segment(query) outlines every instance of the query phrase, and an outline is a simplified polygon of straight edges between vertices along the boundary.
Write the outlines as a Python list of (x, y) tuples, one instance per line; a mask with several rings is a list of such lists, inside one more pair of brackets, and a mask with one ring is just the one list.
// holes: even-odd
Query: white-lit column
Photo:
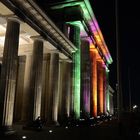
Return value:
[(63, 124), (64, 119), (68, 118), (70, 115), (70, 104), (71, 100), (70, 102), (71, 96), (71, 63), (64, 60), (60, 62), (60, 66), (59, 79), (59, 111), (58, 115), (59, 113), (59, 118), (60, 122), (62, 122)]
[(49, 80), (49, 87), (48, 91), (49, 89), (48, 98), (48, 111), (47, 118), (48, 124), (55, 123), (57, 123), (58, 115), (58, 107), (59, 99), (58, 88), (58, 84), (59, 80), (58, 82), (59, 66), (59, 54), (57, 53), (51, 53), (50, 60), (50, 65)]
[(0, 125), (4, 127), (8, 127), (12, 126), (13, 118), (14, 103), (15, 95), (16, 80), (17, 70), (17, 62), (18, 54), (19, 36), (20, 24), (18, 23), (20, 22), (15, 19), (8, 19), (7, 23), (7, 27), (6, 31), (4, 49), (2, 63), (1, 75), (0, 86)]
[(37, 117), (41, 115), (41, 102), (42, 84), (42, 74), (43, 56), (43, 41), (39, 39), (35, 39), (34, 41), (33, 48), (33, 54), (28, 56), (27, 55), (25, 67), (24, 85), (23, 103), (22, 108), (23, 106), (22, 115), (22, 121), (23, 121), (27, 122), (32, 121), (37, 118)]
[(49, 96), (49, 80), (50, 66), (50, 53), (48, 53), (44, 55), (43, 63), (42, 82), (42, 92), (41, 107), (41, 119), (43, 119), (43, 121), (46, 121), (48, 117), (47, 114), (48, 116), (48, 110)]
[(39, 116), (41, 115), (41, 101), (42, 85), (42, 74), (43, 58), (43, 40), (37, 39), (34, 40), (33, 51), (33, 60), (32, 71), (31, 75), (32, 73), (31, 82), (31, 94), (33, 94), (33, 120), (34, 120)]

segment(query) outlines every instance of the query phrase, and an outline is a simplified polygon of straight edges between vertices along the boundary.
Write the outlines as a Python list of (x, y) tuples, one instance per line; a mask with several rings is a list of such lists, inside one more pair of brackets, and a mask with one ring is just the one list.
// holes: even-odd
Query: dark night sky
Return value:
[[(139, 81), (140, 77), (139, 58), (139, 49), (140, 45), (139, 41), (140, 25), (140, 19), (139, 21), (140, 15), (139, 6), (138, 1), (134, 0), (135, 1), (123, 0), (118, 0), (119, 4), (118, 8), (119, 14), (118, 19), (119, 17), (119, 36), (121, 60), (122, 61), (121, 66), (122, 81), (124, 106), (127, 107), (128, 105), (129, 82), (127, 81), (130, 81), (130, 86), (132, 98), (132, 104), (136, 104), (140, 105), (140, 100)], [(115, 0), (90, 0), (95, 15), (98, 21), (100, 27), (104, 36), (104, 38), (109, 49), (113, 59), (113, 63), (110, 67), (110, 82), (113, 88), (115, 88), (116, 78), (116, 45), (115, 37), (116, 39), (115, 30)], [(130, 71), (130, 74), (128, 74), (128, 71)]]

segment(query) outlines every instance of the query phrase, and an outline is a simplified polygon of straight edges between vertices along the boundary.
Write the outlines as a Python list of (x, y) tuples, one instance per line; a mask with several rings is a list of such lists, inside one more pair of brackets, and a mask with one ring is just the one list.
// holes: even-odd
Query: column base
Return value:
[(31, 122), (25, 123), (27, 124), (23, 126), (23, 129), (26, 130), (32, 130), (41, 131), (43, 129), (43, 125), (42, 121), (40, 121), (36, 120)]
[(0, 129), (0, 135), (12, 135), (16, 133), (16, 131), (11, 127), (13, 126), (1, 126)]
[(48, 121), (46, 124), (46, 126), (60, 126), (59, 122), (57, 121)]

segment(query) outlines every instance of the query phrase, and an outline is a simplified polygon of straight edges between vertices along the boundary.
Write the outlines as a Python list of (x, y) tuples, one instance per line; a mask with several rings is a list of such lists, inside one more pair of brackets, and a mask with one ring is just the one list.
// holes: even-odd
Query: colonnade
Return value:
[(13, 122), (31, 122), (39, 116), (45, 121), (46, 121), (46, 125), (61, 122), (66, 118), (73, 116), (75, 119), (79, 119), (81, 115), (88, 117), (96, 116), (106, 112), (106, 72), (105, 65), (102, 60), (97, 58), (97, 51), (95, 48), (94, 50), (90, 49), (90, 43), (86, 40), (82, 40), (80, 37), (80, 28), (77, 26), (71, 25), (70, 35), (70, 39), (74, 44), (77, 48), (77, 52), (73, 53), (73, 57), (72, 62), (65, 60), (60, 60), (59, 54), (57, 51), (49, 53), (44, 54), (43, 51), (44, 44), (43, 43), (43, 39), (37, 38), (33, 39), (33, 51), (31, 55), (19, 56), (18, 55), (19, 37), (20, 23), (15, 19), (9, 19), (7, 22), (7, 27), (6, 31), (4, 49), (2, 63), (0, 85), (0, 125), (6, 127), (12, 126)]

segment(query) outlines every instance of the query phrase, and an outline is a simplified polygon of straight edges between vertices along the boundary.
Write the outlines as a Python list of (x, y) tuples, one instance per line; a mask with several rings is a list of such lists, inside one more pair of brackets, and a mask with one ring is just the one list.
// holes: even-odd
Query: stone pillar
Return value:
[(89, 49), (90, 45), (88, 40), (82, 40), (81, 45), (81, 111), (82, 115), (81, 113), (82, 116), (88, 118), (86, 117), (90, 117), (90, 47)]
[(47, 118), (48, 113), (48, 109), (49, 97), (49, 93), (48, 95), (49, 91), (49, 81), (50, 67), (50, 53), (48, 53), (44, 55), (43, 64), (42, 80), (42, 92), (41, 107), (41, 119), (42, 117), (43, 121), (46, 121), (48, 117)]
[(1, 74), (1, 66), (2, 64), (0, 62), (0, 76)]
[(102, 60), (98, 60), (97, 63), (97, 107), (98, 115), (101, 115), (103, 112), (103, 64)]
[(66, 119), (70, 116), (70, 103), (71, 89), (70, 91), (71, 87), (71, 67), (70, 65), (71, 63), (65, 61), (61, 61), (60, 64), (60, 68), (59, 83), (59, 118), (60, 124), (62, 121), (62, 124), (65, 120)]
[(30, 95), (29, 97), (30, 93), (30, 88), (31, 74), (32, 60), (32, 55), (26, 55), (25, 66), (24, 82), (23, 97), (22, 109), (21, 120), (23, 122), (27, 122), (29, 119), (29, 113), (28, 108), (29, 110), (30, 97), (29, 99)]
[(105, 115), (107, 110), (106, 109), (106, 103), (107, 105), (106, 100), (106, 85), (107, 87), (106, 78), (106, 67), (104, 63), (103, 70), (103, 111)]
[(48, 109), (47, 120), (48, 124), (52, 124), (56, 123), (57, 125), (58, 109), (59, 96), (58, 93), (58, 82), (59, 66), (59, 54), (57, 53), (51, 53), (50, 60), (50, 65), (49, 80), (49, 87), (48, 91), (49, 89), (48, 98)]
[(36, 39), (34, 40), (33, 51), (33, 61), (31, 77), (31, 94), (32, 94), (34, 95), (30, 98), (33, 98), (33, 104), (31, 104), (31, 106), (33, 105), (33, 117), (32, 119), (34, 120), (39, 116), (41, 115), (41, 101), (42, 85), (42, 74), (43, 58), (43, 40)]
[(20, 56), (18, 60), (20, 61), (18, 61), (18, 65), (17, 80), (16, 90), (15, 101), (14, 116), (14, 122), (18, 122), (21, 121), (22, 107), (23, 98), (24, 82), (25, 66), (25, 56)]
[(106, 70), (106, 109), (108, 113), (110, 110), (110, 100), (109, 102), (110, 98), (110, 94), (109, 96), (110, 91), (109, 78), (109, 70)]
[(114, 112), (113, 101), (113, 94), (110, 94), (110, 114), (112, 114), (113, 116)]
[(80, 99), (81, 83), (81, 64), (80, 59), (81, 61), (80, 50), (81, 41), (80, 38), (80, 27), (72, 25), (70, 27), (70, 32), (69, 37), (70, 39), (74, 44), (77, 48), (77, 50), (74, 54), (73, 52), (73, 80), (72, 84), (73, 82), (73, 88), (72, 86), (73, 92), (73, 98), (74, 102), (73, 100), (74, 113), (75, 119), (79, 119), (80, 117)]
[(11, 127), (13, 122), (13, 112), (14, 108), (15, 90), (16, 84), (17, 66), (18, 51), (19, 39), (19, 34), (20, 26), (19, 22), (15, 19), (8, 19), (7, 23), (7, 27), (6, 31), (4, 49), (2, 63), (1, 75), (0, 88), (0, 125), (3, 127)]
[(22, 120), (25, 121), (32, 121), (36, 119), (37, 117), (41, 115), (41, 102), (42, 84), (42, 73), (43, 55), (43, 41), (38, 39), (35, 39), (34, 41), (33, 50), (33, 54), (32, 56), (28, 56), (26, 62), (27, 60), (25, 71), (25, 91), (23, 97), (23, 109)]
[(90, 52), (91, 68), (91, 89), (90, 87), (91, 91), (91, 116), (96, 117), (97, 117), (97, 50), (93, 49), (91, 49)]

